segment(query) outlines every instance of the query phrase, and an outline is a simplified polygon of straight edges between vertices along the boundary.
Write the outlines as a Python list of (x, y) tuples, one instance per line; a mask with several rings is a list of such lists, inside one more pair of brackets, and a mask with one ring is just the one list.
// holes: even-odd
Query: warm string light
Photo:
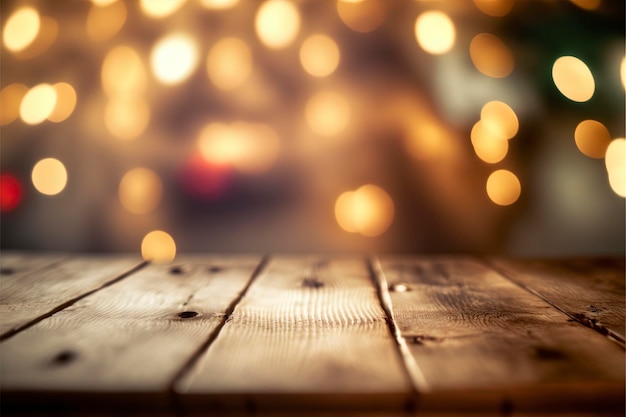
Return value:
[(572, 56), (564, 56), (557, 59), (554, 63), (552, 69), (552, 76), (554, 83), (559, 91), (566, 97), (571, 100), (577, 102), (585, 102), (591, 99), (595, 90), (595, 82), (592, 73), (585, 63), (579, 58)]
[(392, 223), (395, 209), (393, 201), (386, 191), (379, 187), (371, 184), (367, 184), (362, 186), (355, 190), (342, 193), (337, 199), (335, 205), (335, 217), (340, 227), (346, 231), (352, 233), (358, 233), (364, 236), (372, 237), (380, 235), (386, 231)]

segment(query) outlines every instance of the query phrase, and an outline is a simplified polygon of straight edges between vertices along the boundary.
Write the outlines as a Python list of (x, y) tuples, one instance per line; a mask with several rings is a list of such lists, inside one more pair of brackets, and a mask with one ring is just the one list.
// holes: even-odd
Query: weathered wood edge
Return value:
[(263, 271), (270, 260), (271, 256), (267, 254), (261, 257), (261, 259), (251, 274), (244, 288), (239, 294), (229, 305), (216, 328), (209, 334), (207, 338), (189, 358), (174, 376), (169, 384), (168, 392), (174, 409), (177, 415), (185, 415), (186, 411), (183, 402), (183, 395), (176, 388), (188, 373), (193, 371), (196, 364), (217, 338), (227, 321), (232, 315), (236, 307), (244, 297), (255, 280)]
[(541, 299), (565, 315), (570, 319), (584, 326), (592, 329), (606, 337), (610, 340), (619, 345), (622, 349), (626, 349), (626, 341), (623, 336), (601, 325), (598, 325), (594, 322), (580, 317), (570, 313), (563, 308), (556, 302), (544, 295), (541, 291), (527, 285), (514, 278), (506, 269), (499, 266), (492, 258), (476, 257), (474, 259), (496, 272), (504, 278), (537, 297)]
[(414, 396), (421, 392), (426, 392), (430, 391), (424, 375), (412, 355), (395, 321), (391, 298), (389, 294), (389, 286), (383, 268), (377, 256), (369, 256), (366, 260), (373, 281), (376, 288), (381, 305), (387, 317), (390, 331), (398, 349), (398, 351), (408, 377), (412, 384)]
[(58, 305), (52, 309), (28, 322), (13, 328), (0, 335), (0, 342), (2, 342), (40, 322), (60, 311), (63, 310), (84, 298), (120, 281), (131, 275), (148, 265), (149, 261), (141, 261), (141, 262), (109, 280), (105, 282), (101, 285), (78, 296), (70, 299)]

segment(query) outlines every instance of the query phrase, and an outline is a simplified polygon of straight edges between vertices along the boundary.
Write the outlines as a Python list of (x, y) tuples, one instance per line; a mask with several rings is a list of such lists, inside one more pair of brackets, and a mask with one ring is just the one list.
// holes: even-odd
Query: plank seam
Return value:
[(379, 260), (377, 257), (368, 257), (366, 261), (371, 278), (376, 288), (380, 304), (385, 313), (388, 326), (401, 360), (404, 366), (404, 370), (411, 384), (413, 397), (417, 397), (421, 393), (429, 391), (428, 384), (421, 370), (412, 355), (405, 340), (400, 331), (395, 320), (391, 298), (388, 290), (389, 286), (386, 277)]
[(176, 390), (176, 386), (188, 372), (190, 372), (198, 361), (218, 337), (221, 331), (234, 312), (237, 306), (245, 296), (253, 283), (263, 270), (269, 261), (270, 256), (265, 254), (252, 273), (246, 285), (239, 294), (228, 306), (218, 325), (214, 329), (207, 338), (189, 358), (174, 376), (169, 386), (169, 391), (175, 411), (176, 415), (185, 415), (183, 406), (179, 394)]
[(40, 322), (63, 310), (81, 300), (124, 279), (145, 267), (149, 263), (146, 261), (142, 261), (142, 262), (112, 279), (104, 283), (98, 287), (71, 299), (61, 304), (49, 311), (39, 316), (24, 324), (15, 327), (0, 335), (0, 343), (31, 327)]
[(567, 316), (572, 320), (605, 336), (613, 342), (619, 345), (622, 349), (626, 349), (625, 339), (620, 335), (611, 330), (588, 319), (569, 312), (565, 310), (535, 289), (524, 284), (516, 280), (510, 276), (507, 271), (488, 260), (489, 259), (479, 258), (478, 260), (504, 278), (528, 292), (541, 299), (553, 307)]

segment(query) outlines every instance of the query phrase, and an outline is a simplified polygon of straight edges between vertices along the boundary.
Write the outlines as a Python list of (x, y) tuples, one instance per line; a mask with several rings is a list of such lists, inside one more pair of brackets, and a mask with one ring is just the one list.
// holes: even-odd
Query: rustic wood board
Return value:
[(623, 344), (624, 340), (625, 318), (625, 269), (624, 258), (579, 258), (577, 259), (547, 260), (491, 260), (492, 264), (507, 277), (542, 297), (583, 324), (610, 335)]
[(0, 288), (0, 334), (3, 338), (13, 333), (33, 321), (52, 313), (63, 305), (89, 292), (96, 290), (126, 273), (141, 264), (141, 260), (135, 257), (105, 256), (87, 256), (75, 257), (62, 260), (54, 256), (36, 256), (32, 258), (32, 267), (28, 266), (28, 260), (19, 255), (8, 255), (7, 267), (17, 272), (2, 276)]
[(119, 282), (80, 300), (71, 306), (40, 322), (3, 343), (0, 354), (0, 365), (3, 377), (0, 383), (4, 398), (27, 401), (30, 392), (54, 393), (52, 400), (70, 399), (88, 404), (102, 394), (117, 394), (111, 398), (126, 406), (146, 405), (146, 401), (161, 404), (168, 399), (168, 390), (174, 378), (207, 339), (211, 333), (224, 319), (224, 314), (229, 305), (247, 285), (261, 257), (207, 257), (178, 258), (176, 265), (149, 265)]
[(383, 257), (380, 263), (382, 279), (387, 281), (395, 321), (429, 387), (418, 402), (421, 409), (454, 407), (467, 409), (540, 410), (551, 407), (580, 411), (602, 409), (614, 410), (624, 405), (624, 350), (595, 331), (579, 325), (538, 297), (531, 294), (480, 263), (469, 258), (423, 257)]
[(175, 386), (188, 408), (204, 406), (228, 407), (233, 404), (246, 404), (254, 409), (287, 408), (294, 406), (300, 409), (334, 406), (403, 406), (410, 392), (410, 386), (392, 338), (364, 259), (357, 258), (293, 257), (284, 256), (272, 259), (264, 272), (256, 279), (227, 322), (218, 337), (192, 371)]
[(38, 253), (14, 251), (2, 251), (0, 254), (0, 295), (3, 281), (6, 279), (18, 279), (28, 273), (41, 269), (54, 266), (54, 265), (69, 256), (61, 253), (50, 253), (46, 252)]

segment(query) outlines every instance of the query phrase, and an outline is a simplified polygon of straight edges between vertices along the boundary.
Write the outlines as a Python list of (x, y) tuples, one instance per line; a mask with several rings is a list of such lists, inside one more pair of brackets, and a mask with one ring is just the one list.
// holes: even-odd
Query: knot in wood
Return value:
[(218, 266), (211, 266), (207, 268), (207, 269), (209, 273), (217, 273), (222, 271), (222, 267)]
[(324, 286), (323, 282), (314, 277), (310, 278), (304, 278), (302, 282), (302, 287), (309, 288), (316, 288), (314, 289), (320, 288)]
[(53, 362), (56, 364), (61, 365), (67, 364), (73, 361), (77, 358), (78, 354), (76, 352), (69, 350), (65, 350), (60, 352), (53, 358)]
[(193, 311), (185, 311), (178, 314), (179, 319), (180, 318), (182, 318), (184, 319), (196, 317), (198, 314), (197, 312)]
[(180, 275), (184, 273), (185, 271), (183, 267), (181, 266), (173, 266), (169, 268), (169, 273), (175, 275)]
[(5, 275), (10, 275), (14, 273), (15, 272), (13, 268), (7, 267), (3, 267), (1, 268), (0, 269), (0, 274)]

